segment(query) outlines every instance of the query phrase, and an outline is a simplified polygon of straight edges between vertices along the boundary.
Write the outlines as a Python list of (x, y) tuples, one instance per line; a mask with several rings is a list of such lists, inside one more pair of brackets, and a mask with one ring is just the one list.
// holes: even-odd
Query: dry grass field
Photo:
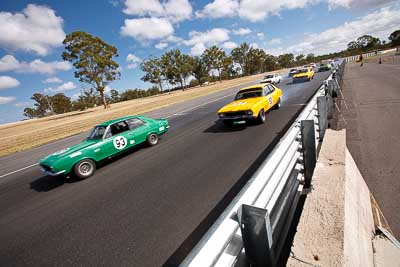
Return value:
[(127, 115), (140, 114), (168, 106), (198, 97), (210, 94), (259, 79), (265, 74), (259, 74), (225, 81), (202, 87), (198, 87), (183, 91), (176, 91), (166, 94), (145, 98), (127, 101), (114, 104), (108, 109), (104, 110), (102, 106), (82, 111), (73, 112), (41, 118), (0, 125), (0, 156), (2, 156), (15, 152), (24, 150), (57, 140), (86, 131), (101, 122)]

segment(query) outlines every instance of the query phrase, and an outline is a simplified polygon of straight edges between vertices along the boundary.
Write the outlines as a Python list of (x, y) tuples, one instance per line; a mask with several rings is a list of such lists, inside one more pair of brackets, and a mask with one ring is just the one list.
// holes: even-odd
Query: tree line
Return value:
[(108, 104), (160, 94), (168, 90), (184, 90), (189, 87), (202, 86), (207, 83), (267, 72), (283, 68), (288, 68), (337, 57), (345, 57), (376, 50), (383, 49), (400, 45), (400, 29), (390, 34), (388, 43), (370, 35), (364, 35), (348, 43), (347, 49), (339, 52), (316, 56), (311, 53), (306, 55), (302, 54), (296, 55), (289, 53), (276, 56), (267, 53), (262, 49), (253, 47), (245, 42), (235, 48), (228, 54), (221, 48), (215, 45), (208, 48), (199, 56), (191, 56), (182, 52), (178, 49), (173, 49), (166, 52), (159, 57), (151, 56), (140, 63), (140, 68), (144, 74), (141, 79), (154, 85), (147, 90), (137, 89), (129, 89), (122, 92), (113, 89), (106, 93), (107, 84), (120, 78), (119, 64), (112, 58), (119, 57), (117, 48), (108, 44), (98, 37), (82, 31), (77, 31), (67, 35), (64, 41), (65, 49), (62, 55), (63, 59), (72, 63), (75, 68), (74, 75), (80, 82), (88, 84), (91, 88), (83, 91), (75, 101), (61, 93), (50, 96), (36, 92), (31, 98), (34, 102), (34, 106), (25, 108), (24, 115), (29, 118), (42, 117), (53, 114), (58, 114), (78, 110), (83, 110), (100, 105), (107, 109)]

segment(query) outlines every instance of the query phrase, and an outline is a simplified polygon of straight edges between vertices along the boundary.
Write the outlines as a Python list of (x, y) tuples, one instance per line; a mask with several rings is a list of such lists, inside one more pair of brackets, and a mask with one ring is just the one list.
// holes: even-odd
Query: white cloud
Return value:
[(397, 30), (400, 24), (400, 10), (392, 8), (386, 7), (368, 14), (351, 22), (347, 22), (339, 26), (324, 31), (319, 33), (314, 33), (306, 35), (299, 43), (285, 48), (285, 50), (296, 54), (305, 53), (310, 53), (321, 54), (338, 51), (346, 49), (349, 42), (365, 34), (373, 35), (382, 39), (386, 39), (389, 34), (394, 31)]
[(0, 76), (0, 90), (5, 89), (16, 87), (20, 85), (20, 82), (16, 79), (12, 77), (8, 76)]
[(72, 90), (77, 88), (77, 86), (72, 82), (66, 82), (59, 86), (55, 87), (49, 87), (44, 89), (44, 92), (47, 93), (58, 93), (60, 92)]
[(36, 59), (30, 62), (18, 61), (14, 56), (10, 55), (4, 55), (0, 60), (0, 72), (9, 71), (14, 71), (24, 73), (33, 73), (48, 74), (52, 74), (58, 71), (66, 71), (72, 69), (71, 63), (63, 61), (59, 61), (45, 62), (40, 59)]
[(196, 56), (201, 55), (204, 51), (205, 49), (206, 51), (206, 47), (204, 43), (200, 43), (196, 44), (191, 48), (190, 53), (191, 55)]
[(175, 43), (180, 43), (184, 40), (182, 38), (177, 36), (171, 35), (172, 36), (168, 36), (165, 40), (165, 41)]
[(397, 2), (394, 0), (328, 0), (329, 8), (336, 8), (340, 7), (351, 8), (368, 8), (381, 6), (392, 2)]
[(162, 50), (166, 48), (167, 46), (168, 48), (168, 43), (164, 42), (161, 42), (157, 44), (156, 43), (155, 48), (156, 48), (160, 50)]
[(214, 45), (218, 45), (222, 43), (226, 42), (230, 39), (229, 34), (230, 30), (223, 28), (214, 28), (214, 29), (204, 32), (193, 31), (189, 32), (189, 39), (183, 41), (183, 45), (184, 44), (188, 46), (192, 46), (191, 51), (191, 55), (199, 55), (208, 47)]
[(264, 39), (264, 33), (260, 32), (258, 34), (257, 32), (257, 36), (260, 40)]
[(8, 104), (14, 102), (16, 98), (14, 97), (4, 97), (0, 96), (0, 105), (3, 104)]
[(239, 1), (237, 0), (214, 0), (214, 1), (206, 5), (201, 11), (197, 12), (196, 11), (196, 16), (200, 18), (205, 18), (203, 17), (211, 18), (215, 18), (232, 17), (236, 15), (239, 8)]
[(273, 38), (265, 43), (268, 45), (277, 45), (281, 44), (281, 39), (279, 38)]
[(177, 22), (191, 18), (192, 12), (192, 6), (188, 0), (169, 0), (162, 3), (157, 0), (126, 0), (125, 3), (126, 8), (122, 11), (127, 15), (142, 16), (147, 16), (161, 18), (166, 18), (173, 22)]
[[(240, 16), (242, 18), (253, 22), (260, 21), (271, 15), (278, 15), (283, 10), (303, 8), (319, 3), (321, 0), (281, 0), (277, 1), (265, 0), (215, 0), (208, 4), (200, 11), (196, 12), (196, 16), (201, 18), (205, 17), (210, 18), (216, 18)], [(332, 1), (357, 1), (355, 0), (329, 0)], [(364, 1), (386, 1), (384, 0), (361, 0)]]
[(126, 8), (122, 11), (126, 14), (131, 15), (136, 15), (141, 16), (150, 15), (155, 16), (153, 15), (159, 16), (163, 11), (163, 7), (159, 1), (157, 0), (126, 0), (125, 3)]
[(233, 49), (239, 46), (234, 42), (230, 41), (227, 42), (223, 43), (222, 46), (223, 48), (228, 49)]
[(255, 49), (258, 49), (259, 47), (260, 46), (256, 43), (251, 43), (250, 46), (251, 47)]
[(173, 22), (177, 22), (185, 20), (190, 18), (192, 14), (192, 7), (188, 0), (170, 0), (166, 2), (165, 1), (164, 6), (165, 12), (168, 18)]
[(62, 83), (63, 81), (57, 77), (50, 77), (46, 79), (41, 82), (45, 84), (52, 83)]
[(202, 43), (210, 45), (215, 45), (229, 40), (229, 30), (222, 28), (214, 28), (214, 29), (204, 32), (193, 31), (189, 32), (189, 35), (190, 39), (184, 41), (184, 44), (189, 46), (199, 44), (197, 43)]
[(142, 59), (141, 58), (136, 56), (136, 55), (129, 53), (126, 59), (127, 62), (129, 63), (131, 63), (127, 65), (128, 69), (133, 69), (137, 67), (138, 65), (138, 63), (142, 62)]
[(252, 22), (260, 21), (270, 15), (277, 15), (283, 10), (304, 8), (319, 2), (319, 0), (282, 0), (278, 1), (264, 0), (242, 0), (240, 3), (239, 12), (239, 16)]
[(162, 18), (140, 18), (136, 19), (126, 19), (123, 26), (121, 28), (121, 35), (126, 36), (132, 37), (142, 42), (148, 41), (149, 40), (153, 40), (166, 38), (174, 33), (174, 29), (170, 21), (166, 19)]
[(19, 13), (0, 12), (0, 46), (13, 50), (22, 50), (26, 52), (32, 52), (43, 56), (48, 54), (52, 48), (61, 46), (65, 37), (65, 33), (62, 28), (64, 20), (56, 15), (54, 10), (48, 7), (32, 4), (28, 4), (26, 8)]
[(246, 35), (251, 33), (252, 31), (251, 29), (247, 28), (240, 28), (236, 30), (232, 30), (232, 33), (236, 35)]

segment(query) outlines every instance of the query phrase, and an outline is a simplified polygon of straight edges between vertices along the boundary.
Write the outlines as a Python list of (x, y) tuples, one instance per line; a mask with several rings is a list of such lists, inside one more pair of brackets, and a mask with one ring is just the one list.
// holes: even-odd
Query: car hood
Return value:
[(77, 152), (85, 148), (96, 144), (99, 143), (99, 140), (86, 140), (76, 145), (60, 150), (54, 153), (47, 156), (40, 161), (40, 163), (46, 163), (50, 164), (64, 157), (71, 156), (72, 154)]
[(262, 101), (263, 97), (254, 97), (256, 98), (251, 98), (239, 100), (237, 100), (223, 107), (218, 111), (219, 113), (224, 112), (232, 112), (246, 110), (251, 110), (253, 106), (257, 104), (261, 101)]

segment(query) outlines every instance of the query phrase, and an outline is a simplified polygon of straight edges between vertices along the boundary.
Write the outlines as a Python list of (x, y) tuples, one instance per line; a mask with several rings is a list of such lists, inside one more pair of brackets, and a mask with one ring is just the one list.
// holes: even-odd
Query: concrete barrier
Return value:
[[(312, 190), (307, 196), (295, 236), (290, 256), (286, 266), (380, 266), (374, 263), (374, 250), (372, 241), (375, 235), (375, 228), (371, 205), (370, 192), (363, 178), (346, 146), (346, 130), (339, 131), (327, 130), (312, 180)], [(400, 250), (393, 253), (400, 257)], [(379, 256), (386, 258), (384, 254)]]

